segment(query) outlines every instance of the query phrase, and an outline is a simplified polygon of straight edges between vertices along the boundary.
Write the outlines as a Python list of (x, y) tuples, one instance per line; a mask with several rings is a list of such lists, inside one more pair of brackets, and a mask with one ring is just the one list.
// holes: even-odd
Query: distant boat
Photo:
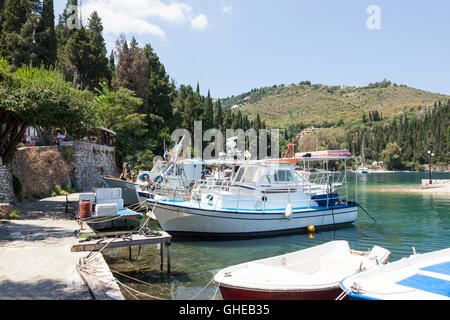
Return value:
[(353, 299), (378, 300), (450, 300), (450, 248), (423, 254), (416, 254), (406, 258), (353, 275), (341, 281), (340, 286)]
[(245, 263), (229, 267), (220, 271), (214, 276), (213, 281), (220, 289), (224, 300), (261, 300), (265, 299), (276, 300), (335, 300), (342, 292), (338, 284), (342, 279), (361, 270), (368, 269), (387, 262), (390, 256), (390, 251), (375, 245), (369, 252), (364, 252), (351, 250), (347, 241), (340, 240), (331, 242), (291, 253)]
[(359, 174), (370, 174), (370, 170), (366, 167), (359, 167), (361, 168), (357, 168), (356, 172)]

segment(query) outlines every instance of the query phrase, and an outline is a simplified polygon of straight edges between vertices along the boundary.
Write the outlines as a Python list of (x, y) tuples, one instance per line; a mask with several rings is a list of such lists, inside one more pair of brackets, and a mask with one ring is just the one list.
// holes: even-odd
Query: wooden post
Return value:
[(167, 248), (167, 272), (168, 282), (170, 282), (171, 274), (170, 256), (171, 250), (171, 244), (170, 242), (166, 242), (165, 244)]
[(160, 270), (162, 273), (163, 269), (163, 265), (164, 255), (163, 251), (164, 247), (162, 243), (160, 243)]

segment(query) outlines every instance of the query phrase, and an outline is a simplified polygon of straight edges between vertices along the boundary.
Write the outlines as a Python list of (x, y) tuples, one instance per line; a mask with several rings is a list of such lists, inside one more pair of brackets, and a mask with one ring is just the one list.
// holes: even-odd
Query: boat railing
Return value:
[[(296, 199), (294, 195), (300, 184), (279, 184), (278, 187), (283, 186), (287, 191), (288, 199), (278, 199), (274, 198), (268, 199), (265, 189), (257, 188), (251, 188), (238, 184), (232, 184), (229, 180), (218, 182), (214, 180), (213, 181), (197, 180), (192, 189), (192, 199), (198, 201), (200, 206), (202, 192), (206, 191), (214, 196), (223, 197), (223, 192), (228, 191), (232, 188), (236, 188), (238, 193), (234, 195), (229, 193), (226, 194), (226, 200), (231, 203), (234, 203), (235, 210), (252, 208), (253, 207), (264, 212), (267, 210), (273, 210), (274, 207), (281, 209), (286, 207), (289, 202), (293, 208), (306, 208), (310, 209), (313, 203), (311, 200), (315, 201), (318, 205), (327, 208), (348, 204), (348, 195), (336, 195), (335, 190), (328, 186), (324, 189), (319, 190), (314, 190), (312, 184), (309, 185), (307, 192), (303, 191), (309, 197), (305, 199)], [(275, 205), (266, 206), (268, 200), (272, 203), (280, 203), (279, 207)], [(208, 200), (214, 202), (214, 211), (217, 207), (217, 201), (213, 201), (213, 196)], [(272, 185), (275, 190), (277, 186)], [(343, 181), (341, 178), (339, 181)]]

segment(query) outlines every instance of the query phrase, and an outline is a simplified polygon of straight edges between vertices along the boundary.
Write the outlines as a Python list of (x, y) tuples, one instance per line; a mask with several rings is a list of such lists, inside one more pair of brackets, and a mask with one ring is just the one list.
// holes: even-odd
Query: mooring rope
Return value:
[(207, 284), (207, 285), (202, 288), (197, 294), (193, 296), (190, 300), (193, 300), (194, 299), (208, 287), (213, 280), (213, 278), (211, 278), (211, 279)]
[(154, 299), (161, 300), (167, 300), (167, 299), (154, 296), (151, 295), (146, 293), (141, 292), (135, 289), (124, 284), (115, 278), (115, 281), (119, 284), (123, 286), (123, 287), (133, 291), (137, 294), (143, 295)]
[(364, 207), (360, 204), (357, 205), (368, 215), (366, 216), (368, 216), (373, 220), (376, 222), (378, 221), (370, 215)]

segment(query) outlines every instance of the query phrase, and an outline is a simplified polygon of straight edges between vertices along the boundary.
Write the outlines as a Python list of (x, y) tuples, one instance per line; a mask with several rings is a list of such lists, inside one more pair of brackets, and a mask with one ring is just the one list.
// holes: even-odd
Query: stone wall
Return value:
[(56, 147), (42, 146), (44, 147), (27, 147), (19, 148), (15, 153), (11, 165), (13, 175), (18, 178), (22, 185), (22, 198), (31, 198), (37, 195), (49, 193), (56, 184), (62, 186), (65, 184), (71, 185), (70, 171), (70, 167), (65, 160), (63, 156)]
[(64, 153), (64, 149), (69, 148), (72, 150), (72, 158), (71, 163), (74, 168), (74, 177), (80, 182), (82, 191), (91, 191), (93, 187), (102, 187), (103, 183), (99, 176), (100, 168), (103, 168), (103, 172), (111, 175), (118, 176), (118, 170), (115, 161), (115, 148), (107, 146), (76, 141), (62, 141), (59, 149)]
[(22, 185), (22, 198), (30, 198), (38, 194), (46, 194), (56, 185), (60, 185), (61, 187), (65, 184), (71, 185), (73, 179), (78, 180), (81, 186), (81, 191), (90, 191), (94, 187), (102, 187), (103, 183), (98, 174), (100, 168), (103, 168), (104, 172), (116, 176), (118, 172), (115, 162), (115, 149), (112, 147), (76, 141), (63, 141), (59, 147), (31, 147), (19, 148), (15, 154), (11, 164), (12, 170), (7, 170), (5, 166), (0, 166), (0, 203), (9, 201), (2, 201), (2, 197), (7, 198), (6, 194), (9, 194), (9, 198), (14, 199), (14, 192), (12, 186), (12, 174), (18, 178)]
[(0, 156), (0, 203), (10, 203), (15, 200), (14, 193), (14, 192), (12, 184), (12, 172), (10, 166), (4, 165), (3, 164)]

